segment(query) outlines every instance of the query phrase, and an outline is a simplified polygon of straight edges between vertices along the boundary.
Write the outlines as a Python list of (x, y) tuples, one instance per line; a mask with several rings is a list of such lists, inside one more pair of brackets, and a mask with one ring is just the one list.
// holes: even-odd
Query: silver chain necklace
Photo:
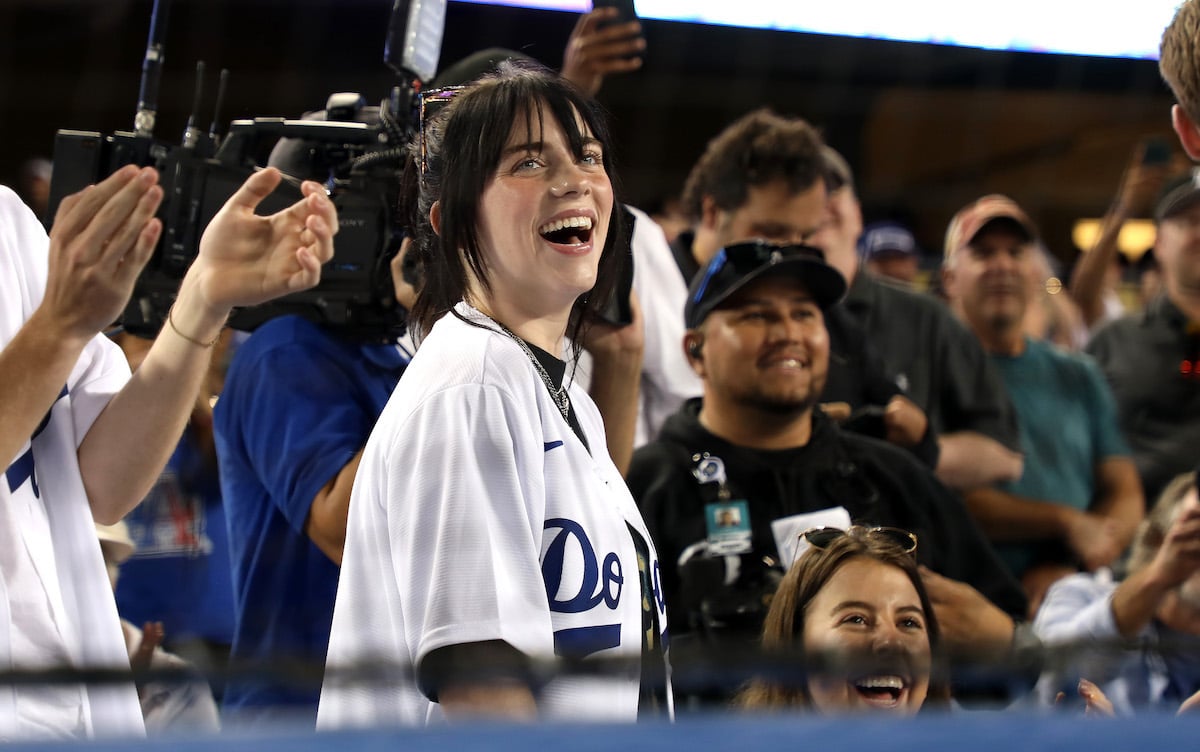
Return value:
[(502, 332), (515, 341), (532, 363), (565, 421), (569, 422), (569, 398), (566, 384), (556, 387), (549, 373), (526, 342), (500, 322), (492, 319)]

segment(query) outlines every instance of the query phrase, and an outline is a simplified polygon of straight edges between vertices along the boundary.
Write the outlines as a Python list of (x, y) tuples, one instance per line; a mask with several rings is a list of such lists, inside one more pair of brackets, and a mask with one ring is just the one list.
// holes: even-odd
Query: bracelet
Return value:
[(180, 331), (173, 321), (173, 312), (174, 306), (172, 305), (168, 312), (167, 322), (172, 330), (179, 336), (189, 342), (203, 348), (210, 348), (215, 346), (219, 340), (221, 335), (221, 330), (217, 334), (210, 342), (205, 342), (192, 337)]

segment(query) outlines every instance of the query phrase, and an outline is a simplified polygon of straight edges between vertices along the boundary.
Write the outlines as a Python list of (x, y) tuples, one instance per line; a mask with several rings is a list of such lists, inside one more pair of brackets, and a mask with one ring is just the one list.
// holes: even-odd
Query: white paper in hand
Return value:
[(810, 546), (809, 542), (799, 540), (799, 535), (810, 528), (831, 527), (845, 530), (851, 526), (851, 518), (847, 510), (842, 505), (814, 512), (795, 515), (771, 521), (772, 531), (780, 557), (780, 563), (786, 569)]

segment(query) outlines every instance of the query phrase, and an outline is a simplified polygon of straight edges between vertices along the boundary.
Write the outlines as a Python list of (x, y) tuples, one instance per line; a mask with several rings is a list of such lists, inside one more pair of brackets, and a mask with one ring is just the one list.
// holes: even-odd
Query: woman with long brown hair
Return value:
[(776, 678), (752, 680), (734, 702), (747, 710), (807, 709), (817, 713), (882, 712), (911, 715), (925, 708), (947, 706), (950, 694), (944, 672), (940, 671), (940, 636), (933, 609), (919, 575), (915, 556), (916, 536), (895, 528), (867, 528), (854, 526), (846, 530), (822, 527), (802, 534), (808, 546), (786, 574), (774, 596), (764, 626), (762, 642), (766, 651), (802, 653), (807, 671), (793, 680)]

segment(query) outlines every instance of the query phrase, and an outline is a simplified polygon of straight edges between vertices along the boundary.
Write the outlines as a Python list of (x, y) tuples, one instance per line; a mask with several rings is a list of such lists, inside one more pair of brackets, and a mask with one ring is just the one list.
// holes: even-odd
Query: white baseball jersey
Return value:
[[(335, 673), (339, 667), (378, 667), (382, 661), (415, 667), (431, 650), (457, 644), (501, 639), (535, 660), (557, 656), (640, 657), (642, 612), (636, 553), (628, 525), (650, 540), (633, 499), (608, 455), (600, 413), (581, 387), (570, 387), (570, 400), (594, 454), (590, 454), (559, 412), (530, 360), (514, 340), (498, 331), (467, 324), (452, 313), (443, 317), (423, 342), (370, 435), (353, 488), (346, 541), (317, 725), (322, 729), (363, 725), (428, 723), (442, 718), (441, 708), (421, 694), (410, 674), (382, 684), (340, 683)], [(541, 718), (567, 720), (636, 720), (639, 695), (637, 660), (624, 674), (605, 678), (556, 678), (542, 689), (538, 702)], [(455, 312), (486, 327), (494, 323), (462, 302)], [(656, 586), (659, 623), (665, 625), (665, 609)], [(657, 575), (658, 561), (651, 547), (651, 571)]]
[[(87, 345), (42, 426), (14, 457), (0, 458), (5, 477), (0, 478), (0, 669), (27, 669), (67, 665), (128, 669), (129, 664), (110, 584), (105, 569), (77, 461), (76, 450), (99, 413), (129, 378), (129, 369), (120, 349), (99, 334)], [(133, 685), (84, 687), (58, 684), (42, 686), (0, 685), (0, 739), (142, 734), (140, 706)], [(48, 239), (36, 217), (10, 190), (0, 187), (0, 348), (9, 343), (43, 299), (47, 277)]]

